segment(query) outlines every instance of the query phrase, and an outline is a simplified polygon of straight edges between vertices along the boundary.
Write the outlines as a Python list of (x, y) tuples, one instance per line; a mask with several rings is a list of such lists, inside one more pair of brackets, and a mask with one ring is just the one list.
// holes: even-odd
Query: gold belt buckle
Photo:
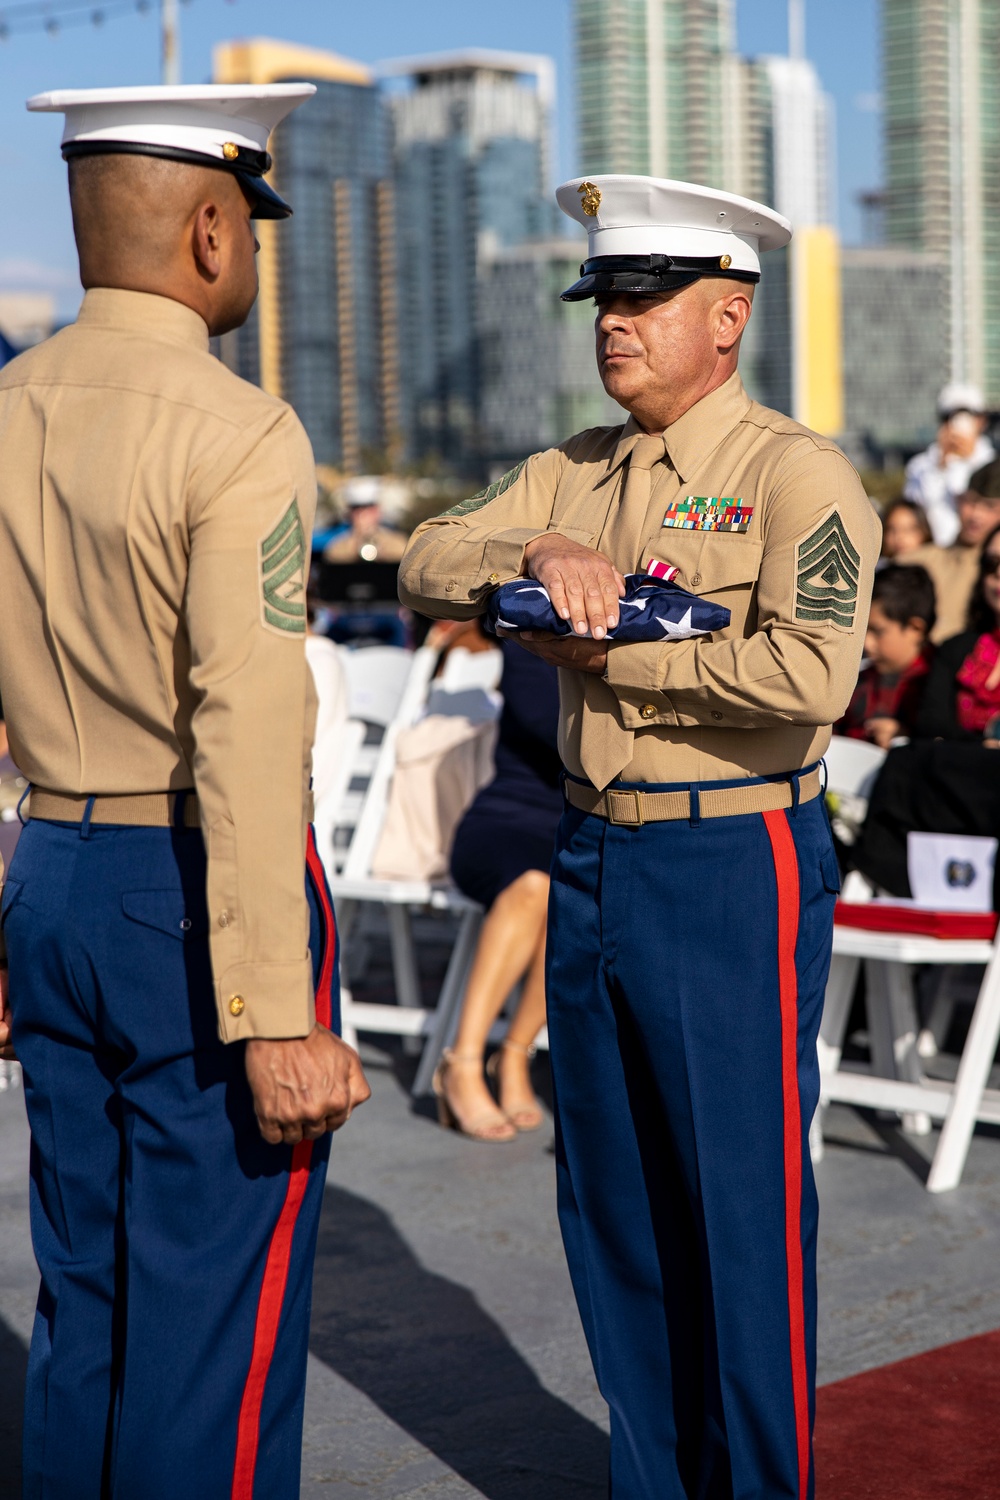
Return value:
[[(607, 795), (608, 820), (613, 826), (639, 827), (644, 825), (641, 799), (642, 795), (637, 789), (609, 791)], [(635, 814), (634, 818), (627, 816), (616, 816), (614, 798), (634, 799), (635, 809)]]

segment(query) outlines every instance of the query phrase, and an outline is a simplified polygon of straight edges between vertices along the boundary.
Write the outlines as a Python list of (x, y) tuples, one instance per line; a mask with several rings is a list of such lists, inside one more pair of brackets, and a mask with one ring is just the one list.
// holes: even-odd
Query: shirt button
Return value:
[(243, 1012), (245, 1008), (245, 1002), (242, 996), (238, 995), (233, 995), (229, 1002), (229, 1009), (231, 1014), (235, 1017), (239, 1017)]
[(228, 911), (224, 910), (219, 914), (218, 923), (221, 928), (227, 928), (230, 922), (230, 916)]
[(719, 711), (712, 711), (712, 719), (719, 721), (723, 719), (723, 713)]
[(646, 703), (639, 710), (641, 718), (649, 720), (655, 717), (657, 711), (654, 705)]
[(703, 576), (699, 573), (695, 573), (692, 577), (691, 583), (695, 586), (700, 585)]
[(492, 586), (496, 586), (500, 581), (498, 573), (492, 572), (487, 579), (487, 583)]
[(446, 583), (446, 592), (452, 592), (456, 590), (457, 584), (453, 581)]

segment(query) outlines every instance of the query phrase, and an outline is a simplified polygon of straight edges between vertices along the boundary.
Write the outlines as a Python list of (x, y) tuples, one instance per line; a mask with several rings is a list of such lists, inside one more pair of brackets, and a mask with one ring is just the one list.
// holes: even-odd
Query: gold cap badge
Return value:
[(581, 197), (581, 205), (583, 213), (591, 218), (596, 216), (602, 200), (602, 194), (596, 185), (589, 181), (585, 181), (579, 185), (577, 190)]
[(239, 149), (237, 145), (230, 141), (228, 141), (223, 144), (222, 150), (224, 158), (228, 161), (234, 161), (238, 159), (239, 155)]
[(720, 257), (720, 269), (724, 270), (728, 270), (732, 263), (732, 259), (729, 254), (725, 254)]

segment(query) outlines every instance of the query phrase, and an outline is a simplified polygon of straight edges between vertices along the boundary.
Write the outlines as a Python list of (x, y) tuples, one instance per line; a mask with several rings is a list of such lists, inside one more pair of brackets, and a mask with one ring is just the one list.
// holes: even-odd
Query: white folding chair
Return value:
[[(872, 931), (837, 924), (834, 930), (833, 956), (820, 1034), (821, 1103), (811, 1136), (814, 1158), (821, 1153), (822, 1111), (827, 1104), (837, 1101), (901, 1114), (904, 1123), (921, 1125), (924, 1118), (944, 1121), (927, 1180), (928, 1191), (942, 1192), (959, 1185), (976, 1121), (1000, 1124), (1000, 1091), (986, 1088), (1000, 1037), (1000, 941), (950, 939)], [(913, 965), (986, 965), (954, 1084), (926, 1077), (918, 1048), (918, 1026), (912, 979)], [(865, 962), (872, 1067), (869, 1071), (843, 1065), (842, 1055), (850, 1006), (860, 963)]]

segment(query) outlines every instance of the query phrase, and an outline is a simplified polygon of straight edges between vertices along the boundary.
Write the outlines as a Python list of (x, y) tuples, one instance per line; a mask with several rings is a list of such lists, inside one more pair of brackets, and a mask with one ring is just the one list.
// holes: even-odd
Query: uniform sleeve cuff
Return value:
[(656, 726), (677, 726), (678, 718), (670, 699), (662, 687), (664, 672), (663, 654), (666, 648), (661, 642), (613, 644), (609, 646), (607, 667), (603, 678), (617, 695), (624, 728), (633, 730)]
[[(483, 569), (484, 576), (479, 580), (480, 584), (495, 586), (524, 576), (525, 559), (524, 554), (527, 545), (541, 536), (550, 534), (547, 530), (513, 528), (490, 536), (484, 548)], [(592, 537), (590, 532), (569, 528), (559, 527), (552, 529), (558, 534), (586, 546), (591, 545)]]
[(226, 1043), (253, 1038), (278, 1040), (304, 1037), (311, 1032), (315, 1023), (315, 1008), (311, 961), (306, 959), (289, 964), (247, 963), (230, 966), (215, 983), (220, 1037)]

